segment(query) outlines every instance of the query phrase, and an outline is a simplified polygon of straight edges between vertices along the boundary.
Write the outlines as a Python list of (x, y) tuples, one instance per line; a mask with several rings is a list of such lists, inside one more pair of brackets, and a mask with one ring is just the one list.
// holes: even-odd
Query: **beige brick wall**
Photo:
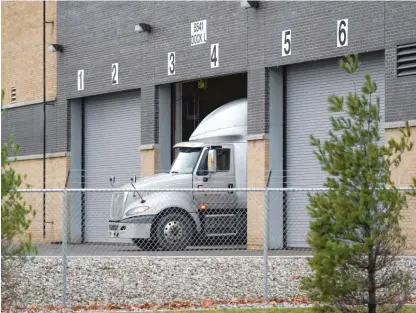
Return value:
[[(43, 99), (43, 3), (40, 1), (1, 1), (1, 7), (2, 11), (1, 18), (1, 28), (2, 42), (1, 53), (2, 69), (1, 78), (2, 88), (5, 92), (4, 104), (10, 104), (11, 100), (10, 87), (16, 87), (17, 103), (39, 100)], [(54, 21), (53, 24), (46, 24), (46, 95), (47, 99), (56, 98), (56, 54), (47, 50), (47, 45), (51, 43), (56, 43), (56, 1), (46, 1), (46, 21)]]
[[(415, 145), (412, 152), (403, 154), (400, 165), (392, 171), (392, 179), (396, 186), (409, 186), (412, 182), (412, 177), (416, 177), (416, 127), (412, 127), (412, 133), (411, 140)], [(404, 213), (404, 218), (402, 222), (403, 230), (407, 238), (407, 246), (409, 254), (416, 254), (416, 199), (409, 198), (409, 207)], [(399, 129), (388, 129), (386, 132), (386, 141), (392, 138), (399, 142), (401, 136)]]
[(141, 164), (141, 177), (151, 176), (157, 174), (158, 164), (158, 150), (155, 148), (151, 149), (142, 149), (140, 154)]
[[(52, 242), (61, 240), (62, 220), (62, 209), (63, 199), (61, 193), (47, 193), (45, 198), (46, 204), (46, 221), (51, 223), (46, 223), (46, 236), (43, 240), (43, 193), (23, 193), (24, 199), (37, 213), (31, 225), (29, 230), (32, 236), (34, 242)], [(46, 188), (64, 188), (68, 166), (68, 157), (57, 157), (46, 159)], [(43, 182), (42, 178), (43, 168), (43, 159), (33, 159), (35, 160), (14, 161), (11, 165), (16, 171), (23, 175), (28, 175), (24, 180), (24, 184), (29, 184), (31, 188), (42, 188)]]
[[(267, 181), (267, 174), (269, 167), (269, 140), (254, 140), (248, 142), (247, 169), (247, 181), (248, 179), (247, 188), (264, 188)], [(264, 192), (252, 192), (248, 194), (248, 208), (247, 225), (248, 229), (247, 240), (247, 248), (253, 250), (262, 249), (263, 245), (264, 200)]]

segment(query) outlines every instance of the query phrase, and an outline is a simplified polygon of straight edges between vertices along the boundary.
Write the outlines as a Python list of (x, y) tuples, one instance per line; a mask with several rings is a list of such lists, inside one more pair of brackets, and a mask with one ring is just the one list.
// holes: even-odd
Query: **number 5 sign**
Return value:
[(282, 56), (286, 56), (291, 55), (291, 30), (284, 30), (286, 31), (282, 31)]
[(348, 46), (348, 19), (344, 19), (342, 20), (338, 20), (337, 23), (337, 47), (343, 47)]

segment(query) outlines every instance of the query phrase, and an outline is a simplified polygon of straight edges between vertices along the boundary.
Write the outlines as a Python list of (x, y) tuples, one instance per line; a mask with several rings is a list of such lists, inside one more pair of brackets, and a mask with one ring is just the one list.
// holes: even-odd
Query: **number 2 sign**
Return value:
[(348, 46), (348, 19), (344, 19), (342, 20), (338, 20), (337, 23), (337, 47), (343, 47)]
[(111, 67), (112, 83), (112, 85), (117, 85), (118, 83), (118, 63), (113, 63)]

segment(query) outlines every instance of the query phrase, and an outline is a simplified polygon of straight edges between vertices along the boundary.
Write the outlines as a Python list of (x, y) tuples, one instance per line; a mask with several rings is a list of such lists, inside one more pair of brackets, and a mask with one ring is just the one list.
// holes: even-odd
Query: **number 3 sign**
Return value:
[(338, 20), (337, 23), (337, 47), (343, 47), (348, 46), (348, 19), (344, 19), (342, 20)]
[(175, 75), (175, 52), (169, 52), (168, 55), (168, 75)]

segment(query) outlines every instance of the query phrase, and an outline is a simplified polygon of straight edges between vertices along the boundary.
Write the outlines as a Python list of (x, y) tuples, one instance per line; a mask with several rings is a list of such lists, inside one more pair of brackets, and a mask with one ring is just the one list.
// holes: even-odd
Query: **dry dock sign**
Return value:
[(202, 44), (205, 44), (207, 41), (207, 21), (205, 20), (199, 20), (201, 21), (193, 22), (191, 24), (191, 46)]

